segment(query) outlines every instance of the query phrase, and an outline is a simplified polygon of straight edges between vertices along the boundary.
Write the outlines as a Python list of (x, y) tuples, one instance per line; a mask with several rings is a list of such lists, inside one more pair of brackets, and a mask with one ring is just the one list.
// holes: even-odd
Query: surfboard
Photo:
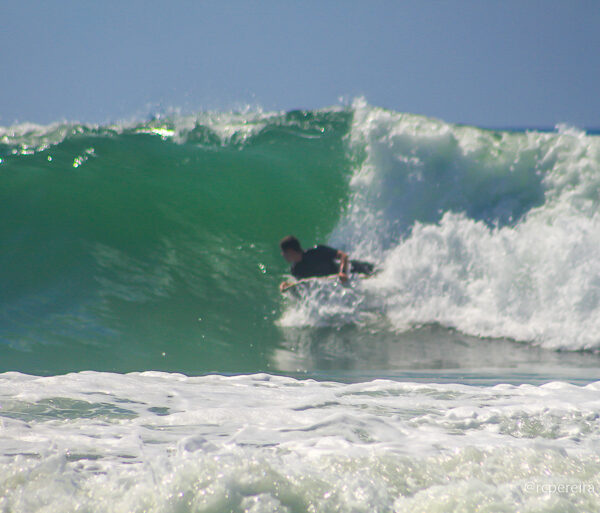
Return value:
[(304, 278), (299, 280), (286, 282), (286, 284), (281, 290), (281, 292), (286, 292), (296, 290), (300, 287), (305, 286), (312, 284), (325, 283), (334, 281), (339, 279), (337, 275), (331, 275), (327, 276), (306, 278)]
[(330, 275), (326, 276), (305, 278), (298, 280), (286, 282), (286, 285), (281, 290), (282, 293), (286, 292), (290, 292), (298, 295), (300, 290), (304, 287), (308, 287), (321, 284), (334, 283), (337, 281), (340, 286), (350, 286), (351, 283), (357, 280), (363, 280), (371, 278), (379, 272), (377, 270), (370, 275), (360, 274), (349, 274), (349, 281), (343, 282), (339, 281), (338, 275)]

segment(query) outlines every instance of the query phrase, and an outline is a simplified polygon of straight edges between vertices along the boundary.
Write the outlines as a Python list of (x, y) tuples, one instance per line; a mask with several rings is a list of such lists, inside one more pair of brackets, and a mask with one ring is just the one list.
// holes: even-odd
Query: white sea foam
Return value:
[[(384, 272), (363, 283), (365, 301), (357, 302), (356, 319), (364, 311), (378, 312), (400, 330), (427, 323), (440, 323), (475, 336), (502, 337), (539, 344), (546, 348), (576, 350), (600, 348), (600, 209), (600, 138), (565, 126), (552, 133), (530, 132), (525, 133), (497, 132), (449, 124), (436, 120), (374, 108), (359, 100), (354, 103), (354, 121), (349, 142), (356, 156), (356, 165), (351, 181), (351, 200), (331, 239), (332, 245), (347, 248), (353, 256), (377, 260)], [(311, 317), (303, 314), (301, 308), (294, 307), (283, 316), (286, 323), (313, 324), (322, 305), (315, 305)]]
[[(557, 382), (539, 386), (526, 385), (485, 387), (405, 383), (380, 380), (349, 385), (262, 375), (230, 377), (212, 376), (189, 378), (181, 375), (150, 372), (126, 375), (88, 372), (39, 379), (14, 373), (0, 375), (0, 491), (0, 508), (12, 512), (63, 511), (159, 512), (390, 511), (481, 511), (484, 506), (490, 511), (597, 511), (600, 507), (600, 432), (598, 383), (581, 387)], [(567, 492), (550, 491), (549, 485), (579, 485)]]

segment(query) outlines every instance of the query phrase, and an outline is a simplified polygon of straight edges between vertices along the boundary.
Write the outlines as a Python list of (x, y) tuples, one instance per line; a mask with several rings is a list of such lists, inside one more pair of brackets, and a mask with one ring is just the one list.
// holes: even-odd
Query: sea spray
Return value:
[(557, 132), (500, 132), (453, 125), (436, 120), (374, 108), (356, 100), (350, 143), (358, 157), (351, 180), (351, 197), (331, 240), (357, 255), (379, 261), (382, 273), (363, 284), (379, 311), (400, 330), (435, 322), (476, 336), (503, 337), (540, 344), (550, 349), (599, 349), (600, 263), (596, 250), (600, 241), (599, 193), (600, 189), (600, 137), (562, 126)]

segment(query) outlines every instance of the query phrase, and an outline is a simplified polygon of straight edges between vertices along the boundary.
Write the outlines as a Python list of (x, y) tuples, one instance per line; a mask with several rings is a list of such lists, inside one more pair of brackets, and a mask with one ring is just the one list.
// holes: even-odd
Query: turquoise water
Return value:
[[(310, 111), (176, 114), (142, 121), (99, 126), (64, 123), (0, 127), (0, 475), (0, 508), (4, 511), (310, 512), (497, 511), (598, 511), (600, 507), (600, 406), (598, 399), (600, 328), (600, 136), (563, 125), (553, 130), (500, 131), (464, 126), (371, 106), (358, 98), (351, 106)], [(334, 281), (304, 289), (300, 298), (281, 296), (277, 287), (289, 272), (278, 251), (278, 240), (292, 232), (307, 246), (324, 242), (377, 264), (381, 272), (365, 281), (354, 277), (346, 288)]]
[(281, 336), (274, 324), (282, 309), (277, 284), (286, 267), (278, 252), (278, 240), (291, 229), (307, 241), (325, 239), (336, 224), (343, 201), (347, 197), (350, 162), (344, 140), (351, 121), (350, 111), (315, 113), (299, 112), (245, 119), (224, 121), (233, 124), (232, 135), (223, 135), (199, 123), (179, 136), (173, 122), (154, 121), (126, 128), (67, 126), (45, 128), (40, 136), (4, 137), (0, 152), (2, 270), (1, 369), (45, 374), (87, 369), (120, 371), (154, 369), (200, 373), (208, 371), (249, 372), (267, 368), (268, 353)]

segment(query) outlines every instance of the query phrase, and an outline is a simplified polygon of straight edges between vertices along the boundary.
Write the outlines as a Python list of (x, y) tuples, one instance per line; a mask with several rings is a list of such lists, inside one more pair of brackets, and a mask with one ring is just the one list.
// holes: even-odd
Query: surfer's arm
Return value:
[(282, 293), (284, 292), (294, 284), (294, 282), (289, 281), (285, 281), (281, 283), (280, 284), (279, 288)]
[(340, 262), (340, 265), (338, 275), (342, 283), (348, 279), (347, 271), (348, 265), (348, 255), (343, 252), (338, 250), (337, 254), (337, 258)]

